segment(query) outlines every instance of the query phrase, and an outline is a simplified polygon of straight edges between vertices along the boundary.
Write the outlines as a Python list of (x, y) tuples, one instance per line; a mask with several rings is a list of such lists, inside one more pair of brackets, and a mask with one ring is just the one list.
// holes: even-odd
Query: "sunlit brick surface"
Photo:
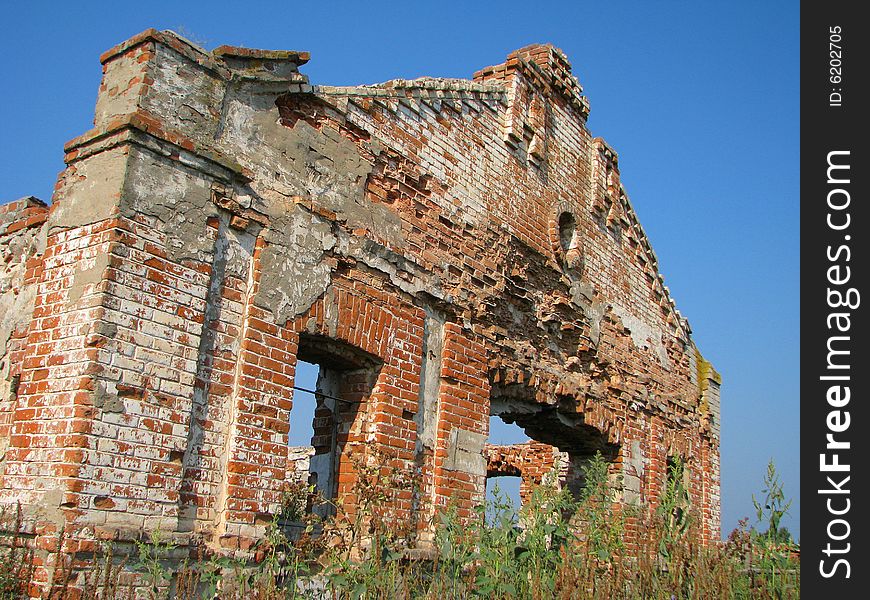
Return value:
[[(554, 467), (576, 484), (583, 460), (600, 450), (624, 483), (623, 502), (652, 508), (666, 477), (667, 458), (680, 455), (687, 463), (692, 501), (707, 541), (719, 539), (719, 376), (698, 351), (662, 280), (656, 259), (620, 182), (617, 154), (587, 131), (588, 104), (564, 54), (550, 46), (529, 46), (467, 80), (425, 79), (359, 87), (316, 86), (298, 71), (308, 54), (221, 47), (209, 54), (171, 33), (151, 30), (102, 55), (103, 73), (93, 130), (70, 142), (51, 208), (29, 198), (0, 207), (0, 233), (5, 262), (0, 273), (3, 394), (0, 398), (1, 502), (21, 503), (44, 546), (60, 525), (72, 532), (68, 550), (87, 550), (98, 539), (128, 540), (159, 528), (181, 544), (196, 542), (227, 551), (245, 551), (262, 536), (293, 465), (287, 465), (297, 355), (326, 369), (322, 380), (341, 401), (320, 402), (315, 417), (311, 469), (329, 459), (319, 483), (353, 512), (356, 460), (387, 460), (417, 481), (414, 488), (395, 490), (394, 518), (415, 523), (421, 545), (430, 538), (436, 510), (454, 501), (465, 515), (483, 498), (485, 478), (503, 467), (524, 473), (524, 493)], [(499, 449), (485, 445), (491, 413), (521, 425), (535, 443)]]

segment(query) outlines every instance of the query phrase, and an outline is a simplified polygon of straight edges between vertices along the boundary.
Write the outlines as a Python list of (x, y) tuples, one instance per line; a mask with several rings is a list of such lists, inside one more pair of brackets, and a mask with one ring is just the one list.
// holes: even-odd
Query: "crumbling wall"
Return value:
[(520, 444), (502, 445), (487, 444), (483, 450), (487, 463), (487, 477), (514, 476), (520, 477), (520, 500), (523, 504), (528, 501), (534, 488), (541, 485), (552, 485), (560, 488), (567, 487), (571, 488), (582, 475), (576, 464), (572, 462), (569, 453), (559, 451), (557, 447), (538, 442), (531, 441)]
[(45, 244), (43, 225), (47, 217), (47, 206), (35, 197), (28, 197), (0, 206), (0, 390), (0, 465), (4, 464), (6, 451), (10, 443), (17, 402), (26, 334), (33, 318), (34, 302), (37, 291), (36, 283), (42, 267), (41, 260)]
[(566, 455), (574, 466), (599, 450), (625, 478), (624, 502), (653, 507), (665, 480), (668, 457), (684, 457), (706, 540), (719, 539), (718, 375), (700, 355), (659, 274), (657, 261), (620, 182), (617, 154), (587, 131), (588, 104), (564, 54), (551, 46), (531, 45), (467, 80), (423, 79), (354, 87), (312, 86), (299, 70), (308, 54), (221, 47), (209, 53), (170, 32), (148, 30), (102, 55), (103, 77), (93, 130), (66, 144), (66, 160), (40, 246), (32, 252), (33, 317), (19, 322), (21, 354), (7, 364), (21, 372), (14, 401), (0, 500), (23, 503), (35, 517), (76, 531), (69, 548), (85, 551), (99, 538), (129, 540), (157, 527), (180, 544), (201, 543), (226, 551), (246, 551), (262, 536), (289, 477), (287, 441), (298, 358), (344, 373), (329, 390), (353, 409), (320, 404), (314, 446), (311, 468), (320, 469), (327, 449), (335, 496), (352, 513), (357, 464), (383, 460), (415, 479), (416, 495), (399, 485), (393, 492), (392, 517), (416, 525), (419, 544), (430, 540), (436, 511), (452, 500), (465, 515), (483, 498), (490, 414), (520, 423), (534, 441), (524, 452), (528, 460)]

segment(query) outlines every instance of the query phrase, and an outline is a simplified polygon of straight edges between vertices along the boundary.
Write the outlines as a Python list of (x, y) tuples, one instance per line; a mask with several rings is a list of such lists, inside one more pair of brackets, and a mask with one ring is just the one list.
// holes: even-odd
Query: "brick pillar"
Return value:
[(0, 206), (0, 280), (0, 385), (7, 389), (0, 390), (0, 465), (4, 459), (9, 440), (17, 399), (17, 394), (38, 281), (42, 273), (42, 253), (41, 240), (48, 209), (44, 203), (33, 197), (29, 197)]
[[(345, 503), (344, 510), (350, 514), (355, 512), (357, 476), (353, 460), (364, 460), (372, 467), (379, 458), (391, 462), (380, 466), (383, 475), (393, 472), (402, 473), (401, 481), (380, 481), (389, 487), (383, 491), (391, 498), (388, 517), (403, 526), (412, 523), (413, 495), (413, 480), (416, 476), (415, 456), (420, 388), (424, 317), (423, 310), (403, 302), (390, 302), (388, 308), (373, 299), (383, 297), (381, 291), (353, 282), (355, 275), (351, 273), (347, 280), (334, 281), (334, 289), (310, 311), (317, 322), (315, 329), (381, 360), (382, 364), (370, 392), (361, 388), (366, 382), (346, 382), (350, 387), (345, 393), (360, 401), (353, 415), (353, 422), (344, 423), (338, 440), (344, 451), (339, 455), (337, 497)], [(312, 325), (310, 317), (303, 322), (310, 332)]]
[[(22, 352), (21, 368), (0, 489), (0, 503), (20, 502), (35, 528), (37, 548), (35, 582), (46, 583), (53, 557), (47, 552), (54, 547), (58, 531), (86, 513), (91, 505), (91, 498), (85, 494), (83, 482), (93, 468), (94, 429), (93, 374), (99, 370), (100, 347), (93, 343), (104, 313), (100, 290), (107, 265), (106, 258), (117, 241), (117, 219), (109, 220), (48, 235), (42, 271), (39, 276), (31, 323)], [(67, 539), (64, 550), (72, 552), (91, 548), (85, 540)]]
[(228, 406), (228, 428), (225, 433), (222, 481), (217, 507), (218, 524), (216, 534), (222, 547), (247, 549), (261, 536), (278, 507), (286, 472), (287, 442), (298, 346), (298, 334), (290, 328), (276, 325), (271, 313), (253, 304), (260, 284), (260, 256), (266, 243), (259, 238), (254, 253), (250, 287), (244, 303), (240, 350), (235, 360), (235, 371)]
[(488, 435), (490, 388), (487, 370), (486, 350), (484, 346), (471, 338), (457, 323), (446, 323), (444, 331), (444, 351), (441, 369), (441, 384), (439, 398), (440, 409), (434, 475), (435, 501), (437, 506), (446, 506), (452, 501), (458, 504), (460, 517), (470, 517), (472, 508), (483, 500), (487, 465), (482, 451)]

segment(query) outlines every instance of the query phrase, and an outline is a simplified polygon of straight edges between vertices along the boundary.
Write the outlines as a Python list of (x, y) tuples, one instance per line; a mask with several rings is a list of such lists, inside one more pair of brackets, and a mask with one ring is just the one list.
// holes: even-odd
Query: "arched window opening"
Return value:
[(567, 211), (560, 214), (558, 222), (560, 243), (563, 253), (567, 254), (572, 249), (577, 247), (578, 241), (576, 238), (576, 223), (573, 215)]

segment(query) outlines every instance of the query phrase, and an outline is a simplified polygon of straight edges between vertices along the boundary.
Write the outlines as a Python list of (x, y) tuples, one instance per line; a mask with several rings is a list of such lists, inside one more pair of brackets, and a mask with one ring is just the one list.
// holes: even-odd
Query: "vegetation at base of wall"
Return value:
[[(500, 494), (463, 519), (457, 506), (448, 506), (437, 514), (434, 540), (428, 553), (408, 550), (412, 536), (410, 521), (395, 513), (394, 494), (414, 487), (405, 474), (382, 458), (356, 464), (358, 509), (349, 515), (337, 508), (325, 522), (310, 513), (288, 534), (287, 517), (302, 518), (299, 507), (311, 503), (311, 488), (297, 485), (288, 491), (285, 513), (274, 520), (251, 558), (204, 557), (179, 563), (170, 559), (176, 548), (158, 533), (137, 545), (130, 557), (118, 557), (110, 545), (97, 552), (77, 580), (61, 560), (55, 571), (55, 583), (42, 597), (105, 600), (109, 598), (267, 600), (314, 598), (326, 600), (567, 599), (771, 599), (800, 598), (800, 582), (796, 548), (780, 523), (789, 506), (772, 462), (764, 481), (763, 498), (755, 501), (758, 531), (744, 520), (721, 546), (700, 544), (696, 517), (689, 506), (680, 461), (671, 462), (660, 504), (647, 514), (633, 513), (611, 501), (619, 492), (620, 482), (608, 476), (608, 464), (598, 454), (585, 469), (586, 487), (579, 499), (547, 482), (535, 488), (518, 513), (506, 496)], [(2, 516), (10, 533), (0, 548), (0, 599), (26, 597), (34, 571), (34, 554), (21, 532), (21, 512)], [(136, 587), (121, 582), (123, 571), (138, 572)], [(638, 544), (624, 543), (629, 527), (637, 526)]]
[(28, 543), (24, 531), (21, 507), (17, 506), (14, 514), (10, 515), (7, 511), (0, 511), (0, 532), (8, 532), (0, 540), (0, 600), (12, 600), (20, 597), (26, 590), (34, 572), (33, 550)]

